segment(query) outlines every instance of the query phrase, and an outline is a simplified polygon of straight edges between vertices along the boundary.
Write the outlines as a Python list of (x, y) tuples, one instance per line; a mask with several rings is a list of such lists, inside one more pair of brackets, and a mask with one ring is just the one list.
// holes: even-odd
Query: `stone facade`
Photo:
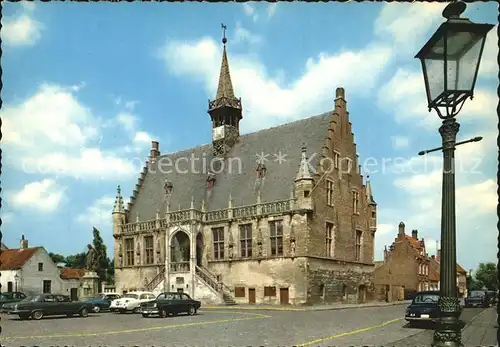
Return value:
[(429, 290), (429, 269), (430, 257), (426, 252), (424, 239), (418, 239), (418, 230), (413, 230), (411, 236), (405, 234), (405, 225), (402, 221), (399, 225), (397, 236), (389, 249), (384, 250), (384, 262), (375, 268), (374, 275), (374, 280), (379, 292), (383, 292), (387, 300), (401, 300), (401, 292), (404, 291), (404, 298), (410, 297), (412, 293), (425, 290)]
[[(158, 142), (154, 142), (148, 159), (126, 210), (119, 188), (113, 213), (114, 231), (115, 280), (117, 292), (143, 289), (153, 291), (183, 291), (206, 303), (307, 304), (323, 302), (362, 302), (376, 299), (373, 278), (374, 241), (377, 215), (370, 182), (361, 175), (343, 88), (337, 88), (333, 112), (243, 136), (239, 135), (242, 106), (241, 99), (235, 99), (230, 78), (225, 46), (217, 99), (209, 103), (209, 111), (214, 127), (212, 144), (164, 156), (160, 154)], [(202, 173), (161, 173), (162, 159), (182, 158), (195, 153), (206, 158), (218, 159), (225, 166), (232, 158), (243, 159), (243, 171), (236, 174), (227, 171)], [(261, 158), (256, 163), (254, 154), (264, 149), (270, 154), (288, 150), (288, 157), (279, 163)]]

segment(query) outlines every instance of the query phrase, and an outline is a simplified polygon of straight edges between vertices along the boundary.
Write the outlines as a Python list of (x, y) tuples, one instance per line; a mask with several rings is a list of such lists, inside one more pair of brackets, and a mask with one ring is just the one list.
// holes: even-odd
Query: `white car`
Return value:
[(109, 308), (111, 312), (118, 312), (123, 313), (130, 312), (137, 313), (140, 311), (140, 307), (141, 303), (150, 301), (155, 299), (156, 295), (151, 292), (137, 291), (127, 293), (120, 298), (112, 301)]

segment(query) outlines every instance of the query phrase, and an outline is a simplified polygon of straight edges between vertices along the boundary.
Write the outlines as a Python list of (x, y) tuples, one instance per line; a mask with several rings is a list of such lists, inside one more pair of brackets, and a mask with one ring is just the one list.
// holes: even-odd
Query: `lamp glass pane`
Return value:
[(448, 34), (447, 43), (447, 91), (471, 91), (474, 85), (477, 70), (480, 57), (482, 44), (485, 37), (479, 33), (461, 32), (453, 32)]
[(435, 59), (424, 59), (425, 71), (425, 78), (427, 81), (427, 83), (429, 102), (433, 101), (444, 92), (445, 88), (444, 81), (444, 59), (438, 59), (435, 55)]

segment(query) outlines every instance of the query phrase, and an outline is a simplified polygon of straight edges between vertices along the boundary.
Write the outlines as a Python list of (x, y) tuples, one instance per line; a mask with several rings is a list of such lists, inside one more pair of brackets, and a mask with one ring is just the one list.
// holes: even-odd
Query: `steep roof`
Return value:
[(60, 269), (60, 277), (63, 279), (79, 279), (83, 277), (85, 273), (85, 269), (61, 268), (63, 269)]
[[(302, 143), (305, 142), (310, 163), (315, 166), (319, 159), (321, 149), (328, 134), (328, 127), (333, 119), (332, 112), (316, 116), (240, 136), (229, 154), (230, 160), (226, 160), (226, 170), (221, 173), (215, 173), (216, 183), (212, 189), (207, 189), (208, 170), (203, 170), (203, 159), (207, 163), (206, 167), (210, 169), (210, 164), (213, 159), (212, 144), (204, 145), (174, 153), (160, 156), (151, 165), (138, 192), (136, 199), (129, 212), (131, 222), (135, 220), (138, 213), (140, 220), (150, 220), (155, 218), (156, 210), (160, 209), (161, 216), (165, 212), (166, 200), (163, 188), (166, 179), (173, 183), (173, 190), (169, 198), (171, 202), (170, 211), (190, 208), (192, 197), (194, 201), (194, 207), (200, 209), (204, 198), (206, 211), (227, 208), (230, 194), (234, 206), (250, 205), (256, 203), (260, 187), (261, 203), (288, 199), (293, 189), (293, 184), (300, 165)], [(266, 176), (262, 181), (256, 180), (257, 154), (263, 152), (268, 154), (266, 164)], [(198, 159), (194, 164), (195, 170), (191, 170), (191, 165), (185, 160), (193, 157)], [(286, 160), (280, 163), (274, 159), (281, 152)], [(165, 163), (174, 163), (179, 162), (179, 171), (172, 164), (166, 168)], [(163, 170), (158, 169), (158, 165), (163, 165)]]
[(421, 241), (419, 240), (414, 239), (412, 236), (406, 235), (405, 236), (406, 240), (408, 240), (412, 246), (418, 250), (422, 249)]
[(17, 270), (22, 268), (25, 264), (35, 253), (37, 251), (43, 247), (30, 247), (32, 248), (18, 249), (7, 249), (2, 251), (0, 255), (0, 270)]
[(429, 273), (429, 280), (433, 282), (439, 282), (440, 280), (440, 276), (439, 271), (436, 270), (435, 267), (431, 266), (429, 266), (428, 275)]

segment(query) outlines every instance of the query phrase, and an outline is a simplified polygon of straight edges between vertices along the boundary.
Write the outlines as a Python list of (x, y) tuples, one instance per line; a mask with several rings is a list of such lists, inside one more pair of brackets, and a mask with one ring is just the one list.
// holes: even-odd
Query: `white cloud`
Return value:
[(136, 174), (142, 165), (139, 159), (136, 164), (133, 159), (126, 160), (118, 157), (113, 150), (102, 150), (93, 144), (99, 137), (102, 125), (100, 120), (93, 116), (90, 109), (83, 106), (74, 95), (83, 85), (65, 87), (49, 84), (43, 84), (36, 93), (32, 95), (22, 102), (12, 105), (5, 105), (1, 112), (3, 123), (3, 134), (2, 143), (8, 149), (7, 164), (28, 173), (34, 173), (70, 176), (78, 178), (105, 179), (116, 179), (117, 176), (128, 177)]
[(381, 235), (393, 233), (395, 229), (395, 226), (391, 224), (378, 224), (377, 227), (377, 235)]
[(33, 45), (41, 38), (41, 33), (43, 28), (42, 24), (27, 14), (23, 14), (15, 18), (4, 18), (2, 25), (2, 29), (0, 33), (3, 42), (8, 45), (16, 46)]
[[(381, 69), (390, 58), (391, 48), (384, 46), (370, 46), (360, 51), (346, 51), (335, 54), (320, 53), (317, 57), (308, 59), (305, 63), (304, 74), (294, 81), (282, 85), (272, 76), (255, 56), (246, 56), (230, 55), (231, 74), (236, 94), (244, 96), (246, 120), (242, 125), (245, 130), (253, 130), (295, 119), (320, 113), (332, 108), (335, 88), (341, 86), (350, 91), (362, 93), (370, 91), (375, 85)], [(202, 80), (209, 95), (214, 95), (218, 80), (221, 55), (220, 45), (210, 38), (204, 38), (194, 42), (170, 41), (161, 49), (160, 54), (172, 74), (190, 76)]]
[(272, 3), (268, 5), (267, 10), (267, 15), (268, 19), (271, 19), (275, 15), (277, 8), (278, 3)]
[(499, 47), (498, 46), (498, 24), (495, 27), (491, 29), (487, 36), (482, 59), (480, 63), (479, 74), (482, 78), (486, 77), (493, 78), (497, 78), (499, 68), (497, 60)]
[(402, 136), (393, 136), (391, 137), (392, 143), (392, 145), (394, 149), (400, 149), (407, 148), (409, 145), (409, 141), (408, 137)]
[(36, 5), (34, 1), (21, 1), (21, 4), (24, 9), (31, 12), (35, 10), (36, 6)]
[(87, 208), (85, 212), (81, 214), (76, 217), (76, 221), (79, 223), (86, 224), (100, 228), (104, 229), (110, 226), (112, 221), (111, 215), (115, 199), (114, 197), (108, 196), (104, 196), (94, 201), (92, 205)]
[(410, 4), (390, 2), (385, 4), (378, 16), (374, 24), (374, 31), (377, 36), (384, 39), (387, 38), (391, 40), (397, 48), (393, 51), (395, 55), (407, 56), (416, 53), (425, 42), (431, 31), (437, 29), (439, 23), (444, 19), (439, 15), (447, 4), (439, 3), (414, 3)]
[(251, 17), (254, 22), (257, 22), (259, 16), (258, 15), (255, 10), (254, 6), (248, 3), (244, 3), (243, 6), (243, 10), (245, 14), (249, 17)]
[(244, 42), (244, 43), (253, 44), (257, 44), (259, 43), (263, 40), (260, 36), (252, 34), (250, 31), (242, 27), (240, 23), (236, 23), (235, 38), (235, 43)]
[(51, 212), (58, 208), (64, 196), (65, 188), (57, 185), (55, 181), (50, 179), (44, 179), (46, 180), (26, 184), (20, 191), (11, 193), (9, 200), (12, 205), (18, 207), (30, 207), (45, 212)]

